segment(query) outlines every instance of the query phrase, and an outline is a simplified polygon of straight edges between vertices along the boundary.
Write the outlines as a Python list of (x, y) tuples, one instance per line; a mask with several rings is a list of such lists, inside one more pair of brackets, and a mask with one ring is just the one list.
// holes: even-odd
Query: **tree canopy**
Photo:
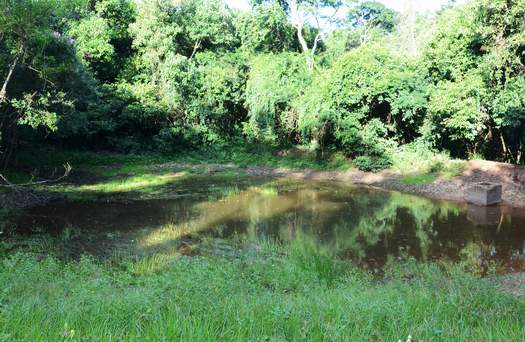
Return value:
[(399, 146), (409, 144), (447, 152), (458, 157), (477, 155), (496, 160), (524, 163), (525, 85), (525, 0), (472, 0), (462, 5), (448, 6), (433, 16), (424, 16), (410, 11), (398, 13), (376, 1), (302, 0), (254, 0), (251, 12), (230, 9), (223, 0), (67, 0), (0, 0), (0, 153), (4, 163), (13, 158), (20, 144), (50, 143), (125, 151), (178, 151), (191, 148), (213, 149), (236, 144), (264, 144), (276, 147), (302, 145), (316, 151), (339, 150), (371, 170), (387, 166), (390, 154)]

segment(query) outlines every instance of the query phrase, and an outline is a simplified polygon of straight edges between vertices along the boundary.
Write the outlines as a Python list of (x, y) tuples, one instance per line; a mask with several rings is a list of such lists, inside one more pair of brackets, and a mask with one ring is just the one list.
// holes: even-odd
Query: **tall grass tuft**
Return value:
[(291, 245), (290, 259), (299, 267), (303, 270), (315, 273), (319, 281), (329, 286), (333, 286), (336, 282), (344, 273), (344, 269), (338, 261), (334, 252), (327, 248), (322, 246), (315, 240), (306, 236), (298, 236)]

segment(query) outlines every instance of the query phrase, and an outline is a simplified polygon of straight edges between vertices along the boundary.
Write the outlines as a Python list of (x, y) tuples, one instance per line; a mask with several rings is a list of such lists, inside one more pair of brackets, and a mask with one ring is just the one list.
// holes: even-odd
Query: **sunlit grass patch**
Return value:
[(445, 178), (449, 179), (460, 176), (463, 174), (467, 166), (467, 162), (466, 161), (458, 160), (451, 160), (443, 167), (440, 173), (441, 176)]
[(437, 175), (433, 173), (428, 173), (430, 174), (422, 174), (408, 175), (404, 176), (401, 178), (401, 182), (406, 185), (427, 185), (432, 183), (437, 179)]
[(426, 147), (410, 144), (399, 147), (392, 151), (393, 161), (392, 170), (397, 172), (402, 175), (401, 182), (407, 185), (427, 185), (432, 183), (438, 178), (443, 178), (450, 179), (461, 175), (464, 171), (467, 165), (465, 161), (452, 159), (445, 153), (433, 151)]
[(427, 172), (417, 173), (412, 173), (402, 176), (401, 181), (403, 184), (410, 185), (427, 185), (433, 183), (437, 179), (441, 177), (447, 179), (451, 179), (459, 176), (465, 171), (466, 163), (462, 161), (451, 160), (444, 162), (435, 162), (430, 164)]
[(164, 246), (167, 248), (171, 248), (179, 243), (178, 242), (182, 237), (199, 232), (204, 229), (209, 228), (202, 225), (199, 225), (197, 220), (194, 225), (192, 222), (174, 223), (169, 223), (155, 229), (145, 231), (146, 233), (138, 237), (137, 244), (140, 248), (147, 248), (159, 246)]
[(142, 276), (154, 273), (158, 273), (166, 269), (177, 258), (182, 255), (174, 250), (173, 252), (168, 254), (160, 253), (150, 255), (142, 257), (137, 257), (129, 259), (124, 259), (123, 263), (129, 273), (135, 276)]
[(107, 177), (113, 177), (123, 175), (136, 175), (147, 174), (151, 172), (150, 167), (151, 166), (140, 163), (139, 164), (133, 163), (127, 163), (119, 165), (120, 164), (91, 168), (91, 170), (95, 170), (97, 174)]
[(234, 185), (232, 186), (228, 186), (220, 187), (213, 189), (212, 193), (208, 195), (208, 200), (211, 201), (217, 201), (226, 200), (241, 194), (241, 190), (238, 186)]
[(231, 178), (239, 177), (248, 175), (247, 174), (246, 171), (242, 170), (224, 170), (226, 171), (221, 171), (214, 174), (214, 176), (218, 177)]
[(74, 188), (79, 192), (85, 192), (114, 193), (123, 192), (140, 191), (145, 192), (150, 191), (154, 188), (166, 185), (175, 181), (182, 179), (189, 174), (186, 172), (179, 172), (175, 173), (165, 174), (160, 175), (152, 174), (144, 174), (144, 175), (113, 179), (109, 181), (90, 185), (84, 185)]
[(233, 185), (235, 186), (230, 186), (222, 188), (219, 191), (220, 193), (223, 197), (223, 199), (226, 198), (238, 195), (241, 193), (241, 189), (238, 188), (240, 187)]

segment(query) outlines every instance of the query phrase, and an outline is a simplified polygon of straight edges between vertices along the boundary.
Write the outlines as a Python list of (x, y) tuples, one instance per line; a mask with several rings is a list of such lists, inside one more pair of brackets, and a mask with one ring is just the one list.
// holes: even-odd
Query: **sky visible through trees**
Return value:
[[(412, 0), (414, 5), (415, 10), (419, 12), (433, 12), (439, 10), (442, 6), (446, 5), (451, 1), (447, 0)], [(379, 2), (383, 3), (384, 5), (397, 11), (403, 11), (407, 4), (408, 0), (380, 0)], [(226, 2), (230, 7), (243, 10), (250, 10), (251, 8), (249, 0), (227, 0)], [(465, 0), (460, 0), (455, 2), (456, 3), (460, 4), (465, 2)]]

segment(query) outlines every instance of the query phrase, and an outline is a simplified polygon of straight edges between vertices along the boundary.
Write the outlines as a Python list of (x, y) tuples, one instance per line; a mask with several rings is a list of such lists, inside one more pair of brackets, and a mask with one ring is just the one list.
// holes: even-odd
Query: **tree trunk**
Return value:
[(315, 51), (313, 48), (311, 52), (304, 37), (302, 32), (303, 28), (303, 26), (301, 25), (297, 25), (296, 30), (297, 28), (297, 36), (303, 52), (306, 57), (306, 62), (309, 70), (313, 70), (314, 66), (313, 60), (313, 56), (312, 56)]
[(14, 71), (17, 66), (21, 53), (21, 49), (20, 49), (10, 67), (6, 78), (0, 91), (0, 104), (7, 102), (7, 86), (11, 79)]
[(521, 164), (522, 162), (523, 148), (523, 144), (521, 140), (520, 140), (517, 154), (517, 158), (516, 162), (517, 164)]
[(502, 146), (503, 151), (505, 158), (506, 159), (508, 155), (508, 151), (504, 138), (503, 134), (500, 131), (500, 139)]
[(314, 60), (316, 49), (317, 51), (318, 44), (321, 39), (321, 35), (322, 34), (318, 33), (315, 38), (314, 41), (313, 47), (312, 47), (310, 55), (310, 60), (311, 64), (309, 66), (311, 71), (314, 67)]
[(199, 38), (194, 45), (194, 47), (190, 57), (189, 56), (190, 61), (194, 56), (199, 48), (200, 48), (201, 44), (201, 40)]
[(314, 65), (313, 60), (313, 56), (303, 35), (304, 19), (299, 11), (298, 5), (296, 0), (291, 0), (289, 5), (291, 14), (292, 22), (296, 29), (297, 37), (304, 55), (306, 56), (306, 62), (309, 70), (313, 70)]

